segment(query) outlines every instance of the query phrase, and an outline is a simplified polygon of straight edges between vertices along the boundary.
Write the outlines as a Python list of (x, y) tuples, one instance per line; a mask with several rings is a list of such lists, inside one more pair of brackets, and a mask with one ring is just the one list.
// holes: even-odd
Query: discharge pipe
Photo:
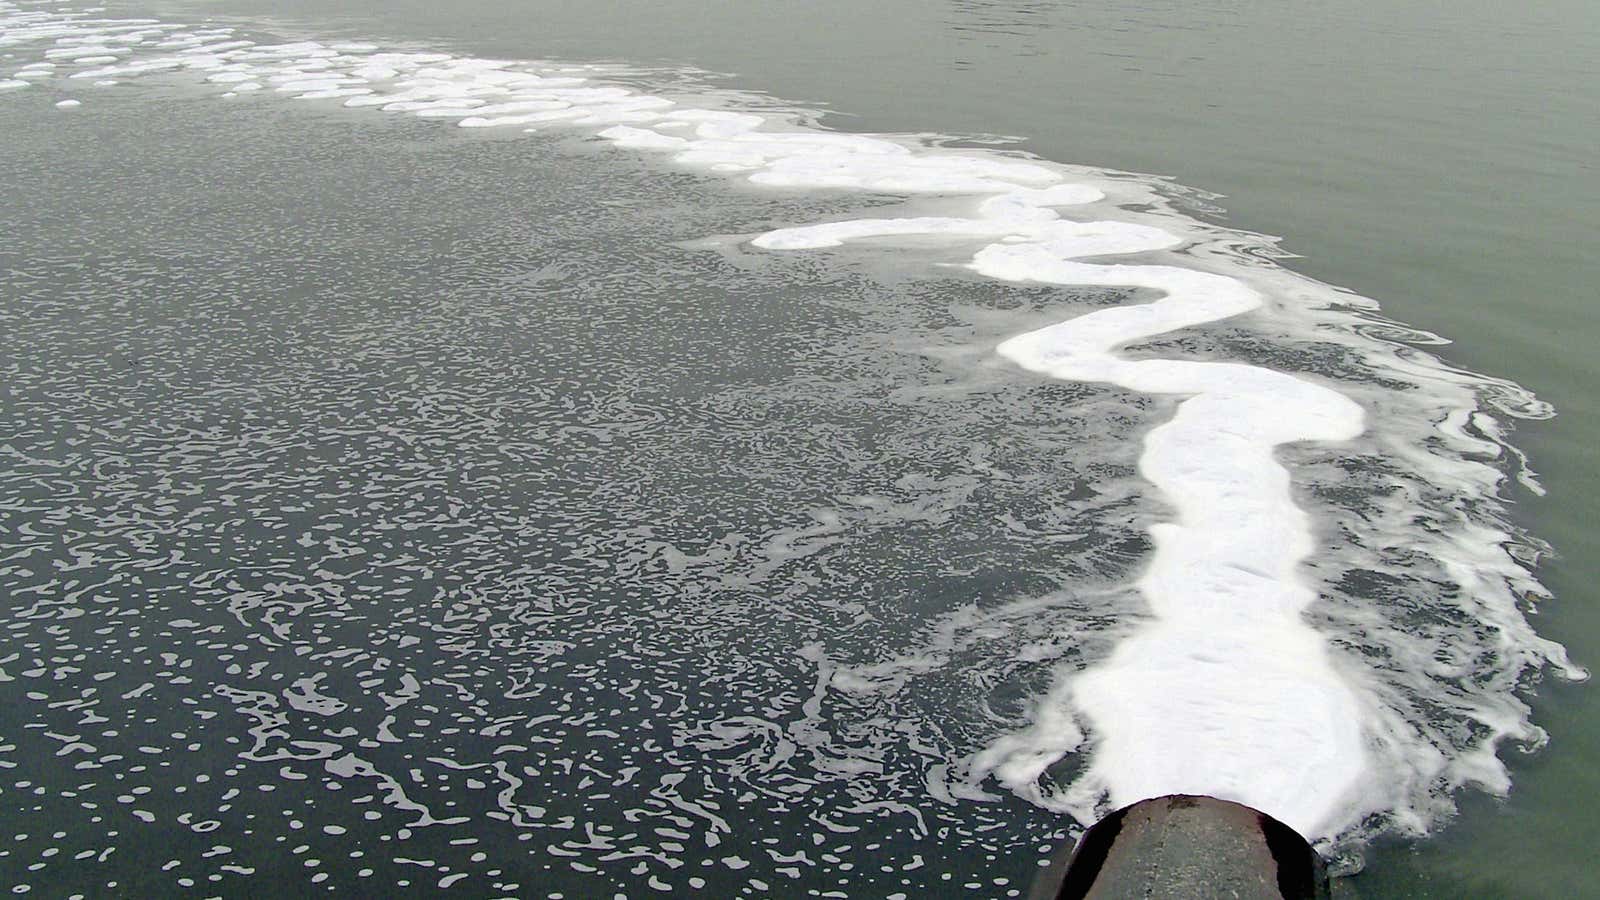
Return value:
[(1251, 807), (1207, 796), (1176, 794), (1145, 800), (1115, 811), (1087, 830), (1068, 855), (1064, 849), (1035, 883), (1029, 900), (1199, 900), (1203, 898), (1239, 898), (1243, 900), (1328, 900), (1329, 884), (1323, 860), (1304, 838), (1287, 825)]

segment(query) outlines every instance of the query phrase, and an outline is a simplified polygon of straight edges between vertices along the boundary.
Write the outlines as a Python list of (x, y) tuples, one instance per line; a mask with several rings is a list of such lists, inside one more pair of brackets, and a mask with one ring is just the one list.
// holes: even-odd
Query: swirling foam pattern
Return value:
[[(221, 620), (179, 615), (147, 643), (211, 632), (211, 653), (247, 640), (312, 660), (345, 659), (360, 672), (322, 670), (267, 684), (268, 659), (235, 663), (208, 691), (254, 724), (227, 774), (273, 765), (292, 781), (314, 766), (333, 782), (370, 787), (366, 800), (410, 819), (403, 832), (500, 820), (530, 833), (553, 818), (585, 833), (547, 851), (582, 872), (637, 859), (637, 879), (673, 878), (691, 831), (709, 849), (733, 838), (710, 774), (695, 792), (680, 769), (721, 774), (780, 807), (824, 783), (842, 789), (806, 812), (837, 835), (849, 816), (904, 816), (927, 835), (926, 800), (990, 799), (990, 778), (1039, 805), (1090, 821), (1107, 807), (1173, 791), (1210, 793), (1256, 806), (1327, 842), (1389, 828), (1425, 831), (1461, 784), (1508, 787), (1496, 749), (1503, 739), (1541, 740), (1515, 690), (1546, 664), (1579, 678), (1559, 647), (1533, 634), (1520, 606), (1540, 593), (1529, 571), (1537, 545), (1504, 522), (1499, 499), (1508, 466), (1536, 490), (1493, 414), (1542, 417), (1550, 412), (1516, 386), (1452, 369), (1415, 348), (1429, 338), (1377, 319), (1372, 302), (1297, 276), (1274, 263), (1269, 241), (1183, 216), (1160, 181), (912, 138), (831, 133), (767, 102), (723, 92), (645, 91), (650, 74), (620, 68), (478, 59), (359, 43), (267, 42), (232, 28), (99, 18), (64, 7), (0, 3), (6, 103), (46, 90), (67, 117), (93, 114), (93, 91), (135, 79), (256, 104), (254, 94), (455, 121), (461, 128), (589, 134), (685, 170), (742, 179), (798, 203), (833, 203), (823, 220), (715, 242), (724, 252), (832, 250), (830, 257), (874, 259), (873, 248), (964, 265), (969, 292), (1044, 289), (1033, 330), (997, 334), (988, 346), (1023, 371), (1093, 389), (1101, 423), (1153, 401), (1163, 420), (1074, 425), (1109, 455), (1123, 431), (1143, 432), (1135, 463), (1143, 484), (1106, 472), (1087, 532), (1031, 525), (1005, 512), (1009, 540), (1086, 560), (1056, 588), (930, 614), (917, 639), (888, 654), (822, 634), (797, 655), (813, 680), (795, 696), (752, 649), (732, 666), (751, 689), (745, 704), (639, 745), (670, 760), (605, 770), (536, 746), (621, 740), (619, 732), (582, 726), (671, 694), (601, 677), (607, 660), (659, 656), (620, 622), (631, 614), (587, 592), (585, 580), (653, 560), (667, 572), (785, 596), (780, 570), (887, 522), (946, 521), (988, 481), (1016, 477), (984, 460), (970, 463), (984, 480), (901, 480), (880, 495), (856, 495), (747, 547), (735, 539), (688, 554), (642, 530), (582, 521), (523, 522), (505, 541), (543, 535), (566, 547), (561, 573), (474, 569), (470, 505), (458, 501), (406, 524), (469, 556), (454, 563), (494, 583), (501, 607), (468, 585), (441, 589), (449, 602), (415, 621), (457, 661), (434, 678), (366, 644), (403, 651), (421, 641), (401, 608), (393, 631), (307, 624), (306, 615), (353, 616), (349, 568), (379, 563), (433, 579), (423, 555), (307, 529), (315, 579), (270, 575), (272, 559), (188, 572), (198, 596), (225, 596)], [(32, 607), (7, 611), (14, 633), (86, 603), (118, 604), (141, 576), (120, 570), (94, 585), (37, 580), (28, 562), (52, 537), (28, 516), (71, 515), (45, 487), (67, 463), (21, 439), (9, 443), (7, 578)], [(527, 424), (576, 456), (538, 456), (551, 478), (589, 484), (582, 447), (645, 439), (670, 417), (632, 380), (614, 395), (565, 394), (569, 421)], [(665, 816), (654, 843), (628, 842), (525, 795), (527, 783), (597, 785), (594, 802), (632, 791), (638, 816)], [(1048, 675), (1048, 688), (944, 732), (918, 686), (971, 676), (990, 689), (1026, 664)], [(439, 723), (417, 707), (497, 744), (428, 756), (435, 769), (489, 798), (471, 809), (429, 799), (428, 775), (378, 759), (386, 746), (420, 739)], [(195, 420), (181, 452), (253, 472), (248, 442), (296, 443), (267, 422), (247, 437)], [(451, 433), (360, 422), (334, 441), (420, 444), (404, 490), (453, 477), (424, 449)], [(84, 659), (39, 636), (3, 659), (8, 679), (72, 679)], [(182, 519), (129, 474), (115, 478), (128, 517)], [(192, 547), (145, 535), (133, 569), (184, 568)], [(338, 486), (260, 476), (293, 512)], [(132, 705), (161, 679), (182, 681), (189, 658), (159, 649), (160, 672), (119, 695)], [(526, 441), (488, 411), (454, 427), (492, 431), (500, 453), (515, 455)], [(847, 604), (812, 616), (843, 633), (875, 616)], [(1120, 302), (1050, 322), (1047, 306), (1083, 297)], [(123, 558), (103, 547), (54, 564), (65, 573)], [(486, 698), (484, 674), (513, 660), (511, 690)], [(207, 504), (232, 495), (203, 480), (175, 493)], [(59, 731), (60, 755), (99, 753), (87, 736)], [(816, 865), (803, 848), (775, 853), (767, 869)], [(438, 869), (430, 884), (449, 888), (476, 868)], [(358, 499), (375, 509), (398, 499), (369, 484)], [(121, 801), (141, 820), (158, 818), (133, 790)], [(720, 635), (729, 610), (715, 605), (702, 633)], [(555, 674), (580, 644), (599, 656)], [(890, 775), (897, 752), (912, 758), (910, 781)], [(1010, 409), (1019, 433), (1043, 406)], [(739, 873), (751, 861), (731, 852), (716, 871)], [(648, 787), (633, 779), (654, 764), (670, 771)], [(738, 431), (749, 410), (731, 409), (718, 426)], [(861, 215), (866, 203), (897, 203), (892, 215)], [(33, 690), (38, 704), (87, 703)], [(635, 644), (605, 647), (612, 628)]]

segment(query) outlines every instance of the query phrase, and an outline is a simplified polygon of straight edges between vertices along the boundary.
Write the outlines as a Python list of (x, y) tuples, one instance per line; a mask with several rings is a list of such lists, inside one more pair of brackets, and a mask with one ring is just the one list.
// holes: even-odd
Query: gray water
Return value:
[[(1008, 285), (934, 271), (914, 251), (829, 259), (774, 257), (703, 239), (860, 212), (863, 201), (734, 189), (560, 132), (482, 137), (424, 122), (278, 104), (233, 108), (180, 84), (138, 85), (65, 112), (21, 93), (0, 98), (5, 194), (7, 628), (6, 823), (23, 835), (3, 858), (7, 880), (53, 894), (260, 890), (274, 878), (352, 890), (597, 895), (597, 885), (739, 891), (1006, 895), (1073, 824), (1011, 795), (940, 799), (938, 771), (1021, 718), (1058, 663), (1104, 654), (1161, 508), (1134, 474), (1138, 435), (1170, 414), (1169, 403), (1102, 386), (1041, 383), (992, 359), (996, 340), (1125, 297)], [(732, 73), (726, 84), (833, 111), (821, 121), (844, 130), (1017, 135), (1039, 157), (1161, 174), (1227, 196), (1199, 214), (1286, 238), (1295, 269), (1381, 300), (1387, 315), (1454, 339), (1447, 360), (1529, 386), (1559, 413), (1518, 433), (1549, 494), (1513, 493), (1515, 521), (1557, 551), (1537, 571), (1550, 595), (1534, 625), (1588, 663), (1593, 606), (1584, 584), (1589, 298), (1578, 261), (1595, 242), (1595, 14), (1579, 6), (1525, 12), (1331, 9), (944, 5), (716, 8), (661, 6), (302, 10), (232, 4), (151, 7), (174, 22), (214, 13), (300, 36), (406, 41), (476, 56), (687, 65)], [(1591, 691), (1548, 678), (1523, 692), (1551, 742), (1532, 756), (1504, 748), (1514, 787), (1502, 798), (1467, 789), (1425, 840), (1379, 832), (1351, 888), (1375, 895), (1573, 896), (1586, 890), (1597, 717)], [(839, 665), (918, 645), (941, 628), (954, 636), (888, 706), (826, 689)], [(1190, 349), (1261, 359), (1283, 352), (1257, 335), (1223, 331)], [(1071, 607), (1013, 605), (1067, 591)]]

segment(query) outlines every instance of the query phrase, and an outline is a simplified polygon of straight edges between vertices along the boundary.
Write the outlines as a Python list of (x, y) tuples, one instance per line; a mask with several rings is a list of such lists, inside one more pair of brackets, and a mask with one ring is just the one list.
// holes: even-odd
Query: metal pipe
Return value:
[(1111, 813), (1084, 833), (1069, 856), (1062, 852), (1035, 884), (1029, 900), (1189, 900), (1193, 898), (1239, 898), (1243, 900), (1327, 900), (1330, 888), (1323, 860), (1302, 836), (1283, 823), (1249, 806), (1200, 795), (1170, 795), (1138, 802)]

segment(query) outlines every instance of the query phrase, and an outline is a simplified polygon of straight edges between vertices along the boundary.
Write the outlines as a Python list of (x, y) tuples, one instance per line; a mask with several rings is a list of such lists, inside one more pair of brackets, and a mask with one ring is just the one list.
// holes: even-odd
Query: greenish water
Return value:
[[(1600, 557), (1591, 517), (1600, 506), (1600, 409), (1595, 398), (1600, 315), (1593, 254), (1600, 240), (1600, 7), (1582, 0), (1531, 3), (1355, 2), (832, 2), (808, 3), (582, 2), (454, 5), (449, 16), (422, 2), (340, 7), (348, 29), (440, 41), (473, 53), (688, 64), (734, 75), (732, 84), (838, 112), (825, 121), (848, 130), (992, 134), (1022, 137), (1021, 147), (1051, 159), (1168, 175), (1180, 184), (1218, 193), (1225, 222), (1280, 236), (1300, 272), (1378, 299), (1389, 316), (1452, 339), (1446, 359), (1526, 385), (1558, 410), (1554, 421), (1522, 426), (1517, 439), (1545, 481), (1548, 497), (1521, 496), (1517, 516), (1556, 550), (1540, 571), (1554, 597), (1535, 622), (1587, 667), (1600, 660), (1600, 602), (1591, 561)], [(1600, 693), (1549, 679), (1534, 693), (1535, 720), (1550, 732), (1550, 747), (1528, 758), (1510, 753), (1515, 788), (1505, 801), (1469, 800), (1461, 817), (1439, 836), (1384, 849), (1355, 884), (1377, 896), (1578, 896), (1590, 892), (1600, 819), (1590, 798), (1600, 795)], [(229, 3), (181, 8), (260, 13), (321, 25), (330, 15), (324, 5)]]
[[(166, 18), (261, 22), (330, 38), (409, 40), (464, 55), (694, 66), (729, 75), (725, 84), (824, 109), (824, 124), (847, 131), (1014, 136), (1018, 147), (1052, 160), (1170, 176), (1179, 184), (1221, 195), (1210, 215), (1236, 228), (1282, 236), (1294, 270), (1379, 300), (1388, 316), (1453, 340), (1440, 354), (1465, 368), (1516, 381), (1556, 407), (1554, 420), (1521, 424), (1513, 441), (1528, 453), (1549, 494), (1516, 493), (1516, 521), (1555, 548), (1538, 573), (1553, 596), (1533, 620), (1542, 635), (1563, 643), (1581, 666), (1600, 661), (1600, 605), (1588, 562), (1600, 554), (1588, 520), (1600, 503), (1596, 481), (1595, 339), (1600, 333), (1591, 254), (1600, 244), (1600, 113), (1600, 10), (1588, 3), (1224, 3), (644, 3), (319, 4), (232, 1), (140, 4)], [(1550, 745), (1530, 756), (1505, 748), (1514, 787), (1504, 799), (1464, 791), (1459, 815), (1425, 841), (1384, 839), (1348, 887), (1364, 896), (1580, 896), (1589, 894), (1599, 818), (1590, 799), (1600, 792), (1600, 697), (1592, 687), (1546, 679), (1529, 698)], [(708, 215), (672, 235), (682, 241), (717, 229)], [(665, 462), (698, 451), (670, 445), (649, 451)], [(796, 331), (834, 328), (832, 320), (794, 325)], [(872, 325), (903, 336), (914, 324)], [(319, 158), (337, 160), (338, 149), (323, 145)], [(1036, 840), (1048, 826), (1027, 820)], [(515, 205), (490, 206), (510, 218)]]

